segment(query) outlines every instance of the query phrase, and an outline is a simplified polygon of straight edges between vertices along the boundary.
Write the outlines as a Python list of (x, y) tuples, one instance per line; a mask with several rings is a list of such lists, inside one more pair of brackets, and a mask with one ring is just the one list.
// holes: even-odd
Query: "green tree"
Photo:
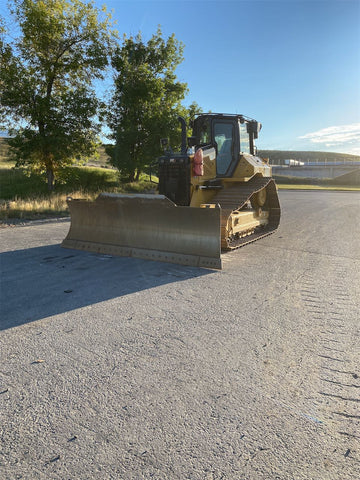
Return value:
[(19, 165), (25, 165), (31, 169), (46, 174), (49, 189), (53, 189), (55, 176), (59, 170), (83, 156), (92, 154), (96, 148), (99, 125), (97, 114), (100, 104), (93, 87), (93, 80), (102, 78), (107, 65), (114, 34), (111, 28), (111, 20), (104, 7), (100, 12), (93, 3), (76, 0), (13, 0), (10, 8), (19, 28), (20, 36), (15, 40), (8, 43), (3, 26), (0, 30), (0, 123), (8, 127), (12, 136), (9, 143)]
[(175, 73), (176, 67), (183, 61), (183, 45), (172, 34), (167, 40), (163, 39), (160, 27), (147, 43), (143, 41), (140, 32), (136, 37), (124, 38), (123, 44), (117, 48), (113, 56), (112, 63), (115, 70), (115, 85), (108, 123), (112, 133), (111, 137), (115, 142), (114, 147), (108, 149), (112, 162), (130, 181), (138, 180), (140, 174), (146, 166), (152, 163), (161, 153), (160, 142), (161, 137), (169, 137), (171, 141), (179, 142), (179, 123), (176, 118), (182, 110), (181, 103), (187, 91), (187, 84), (178, 81)]
[(183, 106), (183, 107), (179, 109), (179, 113), (185, 120), (188, 127), (188, 134), (190, 135), (192, 132), (192, 125), (196, 115), (202, 113), (203, 113), (203, 111), (201, 107), (194, 101), (187, 107)]

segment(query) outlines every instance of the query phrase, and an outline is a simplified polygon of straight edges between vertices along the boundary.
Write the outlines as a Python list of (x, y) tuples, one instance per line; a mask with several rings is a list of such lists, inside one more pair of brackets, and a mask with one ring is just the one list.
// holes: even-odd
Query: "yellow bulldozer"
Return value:
[(68, 198), (71, 219), (70, 231), (62, 243), (63, 247), (113, 255), (128, 256), (209, 268), (221, 269), (221, 251), (233, 250), (270, 234), (277, 229), (280, 219), (280, 207), (275, 183), (271, 176), (271, 166), (256, 155), (255, 141), (261, 128), (261, 123), (242, 115), (206, 113), (198, 115), (193, 122), (193, 135), (187, 139), (186, 124), (183, 118), (179, 117), (182, 127), (181, 151), (173, 152), (166, 139), (161, 140), (165, 152), (158, 160), (158, 194), (119, 194), (103, 193), (94, 201)]

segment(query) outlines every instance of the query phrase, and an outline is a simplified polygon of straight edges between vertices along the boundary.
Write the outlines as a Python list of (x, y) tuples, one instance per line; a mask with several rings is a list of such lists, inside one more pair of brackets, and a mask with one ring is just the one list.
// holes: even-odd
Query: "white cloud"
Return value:
[(337, 149), (341, 148), (343, 151), (360, 152), (360, 123), (356, 123), (354, 124), (335, 126), (324, 128), (315, 132), (309, 133), (299, 137), (301, 139), (308, 140), (312, 143), (318, 144), (322, 144), (326, 147), (337, 147)]

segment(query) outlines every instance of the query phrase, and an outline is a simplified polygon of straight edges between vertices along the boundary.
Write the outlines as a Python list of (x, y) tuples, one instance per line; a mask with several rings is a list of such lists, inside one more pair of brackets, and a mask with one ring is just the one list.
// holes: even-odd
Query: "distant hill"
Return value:
[(326, 162), (330, 163), (335, 162), (360, 162), (360, 156), (340, 153), (330, 152), (306, 151), (290, 151), (268, 150), (258, 150), (258, 155), (263, 158), (269, 158), (271, 164), (276, 165), (283, 165), (285, 160), (289, 159), (293, 159), (301, 161), (306, 163), (309, 162)]

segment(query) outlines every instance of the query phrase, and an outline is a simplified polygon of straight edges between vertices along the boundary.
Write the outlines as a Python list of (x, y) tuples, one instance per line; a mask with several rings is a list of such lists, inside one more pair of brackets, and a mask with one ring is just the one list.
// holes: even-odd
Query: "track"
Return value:
[[(223, 250), (232, 250), (243, 246), (273, 233), (278, 227), (280, 220), (280, 207), (276, 187), (274, 180), (270, 177), (255, 176), (249, 182), (239, 182), (234, 186), (223, 190), (217, 194), (214, 201), (221, 206), (221, 245)], [(239, 238), (228, 238), (227, 226), (229, 217), (235, 212), (243, 208), (254, 194), (263, 189), (266, 188), (267, 198), (265, 207), (269, 212), (270, 216), (268, 225), (264, 228), (260, 228), (250, 235)]]

